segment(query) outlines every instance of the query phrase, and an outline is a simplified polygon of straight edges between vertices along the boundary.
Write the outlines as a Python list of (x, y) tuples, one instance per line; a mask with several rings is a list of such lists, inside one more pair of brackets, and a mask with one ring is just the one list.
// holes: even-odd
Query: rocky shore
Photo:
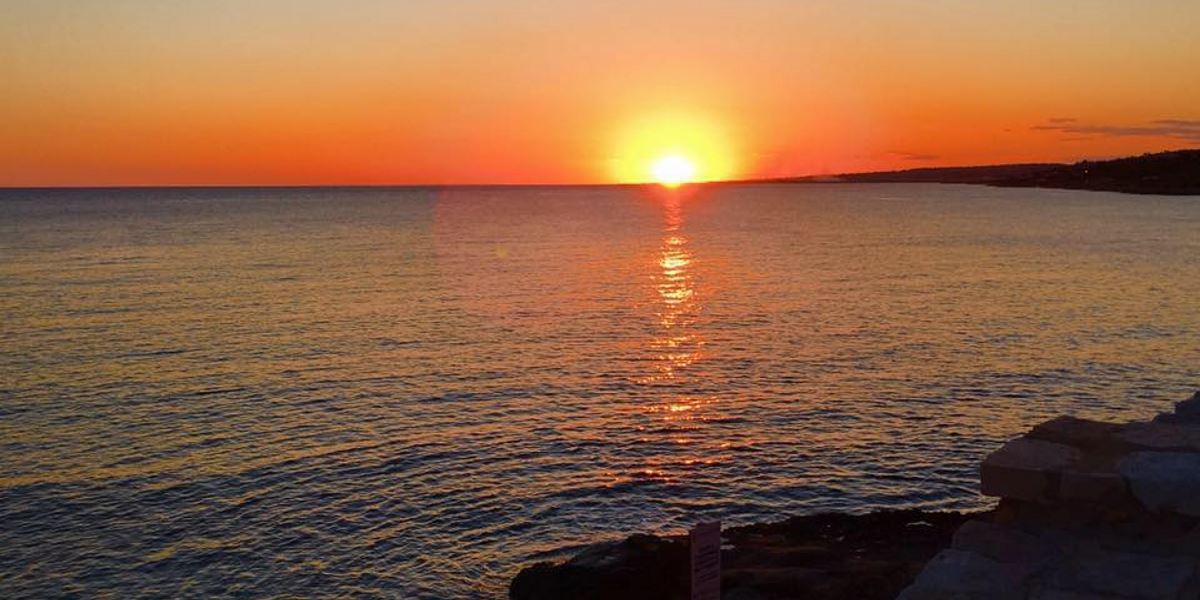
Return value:
[[(729, 528), (723, 531), (722, 597), (728, 600), (818, 599), (869, 599), (936, 600), (977, 598), (1059, 600), (1200, 599), (1200, 397), (1199, 393), (1151, 421), (1119, 424), (1059, 416), (994, 451), (981, 465), (981, 492), (1000, 499), (996, 510), (978, 513), (884, 511), (862, 515), (820, 514), (794, 517), (782, 522)], [(635, 535), (623, 541), (594, 544), (561, 564), (542, 563), (523, 569), (510, 584), (510, 598), (517, 600), (579, 599), (598, 600), (684, 599), (689, 597), (688, 538)]]
[[(892, 599), (909, 584), (930, 558), (949, 545), (953, 532), (971, 518), (987, 518), (986, 513), (887, 511), (860, 515), (828, 513), (794, 517), (782, 522), (730, 528), (723, 531), (722, 572), (723, 599), (734, 600), (798, 598), (821, 599)], [(621, 541), (592, 545), (563, 564), (539, 564), (522, 570), (510, 584), (510, 598), (521, 600), (574, 599), (603, 600), (642, 600), (687, 599), (689, 595), (689, 555), (686, 537), (662, 537), (638, 534)]]

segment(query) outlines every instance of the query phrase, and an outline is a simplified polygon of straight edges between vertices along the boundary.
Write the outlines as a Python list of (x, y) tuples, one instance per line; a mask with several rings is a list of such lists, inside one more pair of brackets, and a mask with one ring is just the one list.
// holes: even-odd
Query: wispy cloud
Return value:
[(903, 151), (892, 151), (887, 153), (889, 157), (901, 160), (910, 161), (930, 161), (939, 160), (942, 156), (934, 154)]
[(1073, 118), (1056, 117), (1048, 119), (1046, 124), (1034, 126), (1034, 130), (1057, 132), (1070, 135), (1077, 140), (1082, 136), (1092, 137), (1099, 136), (1129, 137), (1134, 136), (1171, 138), (1200, 143), (1200, 120), (1178, 119), (1161, 119), (1138, 125), (1092, 124), (1082, 123)]
[(1153, 121), (1154, 124), (1165, 126), (1187, 128), (1196, 129), (1200, 129), (1200, 120), (1167, 119)]

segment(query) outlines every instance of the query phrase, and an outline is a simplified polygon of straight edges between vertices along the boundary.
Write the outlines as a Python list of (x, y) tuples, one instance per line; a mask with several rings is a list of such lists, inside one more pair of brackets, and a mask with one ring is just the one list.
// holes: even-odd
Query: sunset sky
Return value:
[(511, 183), (581, 183), (646, 180), (653, 161), (665, 153), (686, 154), (704, 179), (767, 177), (942, 165), (1071, 160), (1200, 146), (1200, 3), (1194, 0), (1086, 1), (783, 0), (618, 2), (478, 1), (256, 1), (10, 0), (0, 4), (0, 185)]

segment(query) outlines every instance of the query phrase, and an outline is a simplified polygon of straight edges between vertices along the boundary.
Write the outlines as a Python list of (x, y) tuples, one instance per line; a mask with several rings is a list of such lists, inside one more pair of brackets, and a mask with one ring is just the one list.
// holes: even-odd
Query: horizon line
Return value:
[[(0, 185), (0, 191), (90, 190), (183, 189), (320, 189), (343, 188), (525, 188), (576, 187), (586, 188), (599, 187), (654, 187), (662, 184), (652, 181), (640, 182), (615, 182), (611, 183), (591, 182), (574, 183), (562, 182), (504, 182), (482, 183), (195, 183), (72, 185)], [(1018, 162), (975, 164), (948, 164), (912, 167), (898, 169), (754, 178), (715, 180), (688, 182), (686, 186), (775, 184), (798, 183), (839, 183), (824, 178), (830, 178), (912, 172), (925, 170), (987, 168), (1018, 166), (1065, 166), (1082, 162), (1094, 162), (1191, 150), (1195, 149), (1176, 149), (1150, 152), (1126, 156), (1102, 158), (1084, 158), (1069, 162)]]
[[(654, 181), (639, 182), (583, 182), (579, 183), (561, 182), (422, 183), (183, 183), (141, 184), (19, 185), (0, 185), (0, 191), (17, 190), (49, 190), (160, 189), (309, 189), (332, 188), (470, 188), (571, 187), (650, 187), (662, 185)], [(1023, 165), (1064, 165), (1070, 163), (1001, 163), (977, 165), (948, 165), (917, 167), (880, 171), (863, 171), (822, 174), (792, 175), (775, 177), (710, 180), (687, 182), (683, 186), (746, 184), (811, 183), (834, 183), (816, 179), (884, 173), (897, 173), (925, 169), (954, 168), (981, 168)]]

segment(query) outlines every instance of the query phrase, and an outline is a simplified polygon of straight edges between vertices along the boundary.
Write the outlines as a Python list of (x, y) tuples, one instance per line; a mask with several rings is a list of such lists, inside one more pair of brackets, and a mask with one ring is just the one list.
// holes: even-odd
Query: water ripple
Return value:
[(562, 556), (562, 548), (636, 531), (675, 531), (710, 516), (737, 523), (814, 510), (865, 511), (880, 507), (969, 508), (983, 505), (974, 485), (978, 460), (999, 442), (1054, 414), (1123, 419), (1146, 417), (1191, 392), (1200, 374), (1200, 206), (1190, 199), (951, 186), (732, 186), (686, 197), (613, 189), (175, 190), (0, 192), (0, 311), (0, 584), (6, 596), (228, 597), (251, 596), (491, 598), (527, 560)]

